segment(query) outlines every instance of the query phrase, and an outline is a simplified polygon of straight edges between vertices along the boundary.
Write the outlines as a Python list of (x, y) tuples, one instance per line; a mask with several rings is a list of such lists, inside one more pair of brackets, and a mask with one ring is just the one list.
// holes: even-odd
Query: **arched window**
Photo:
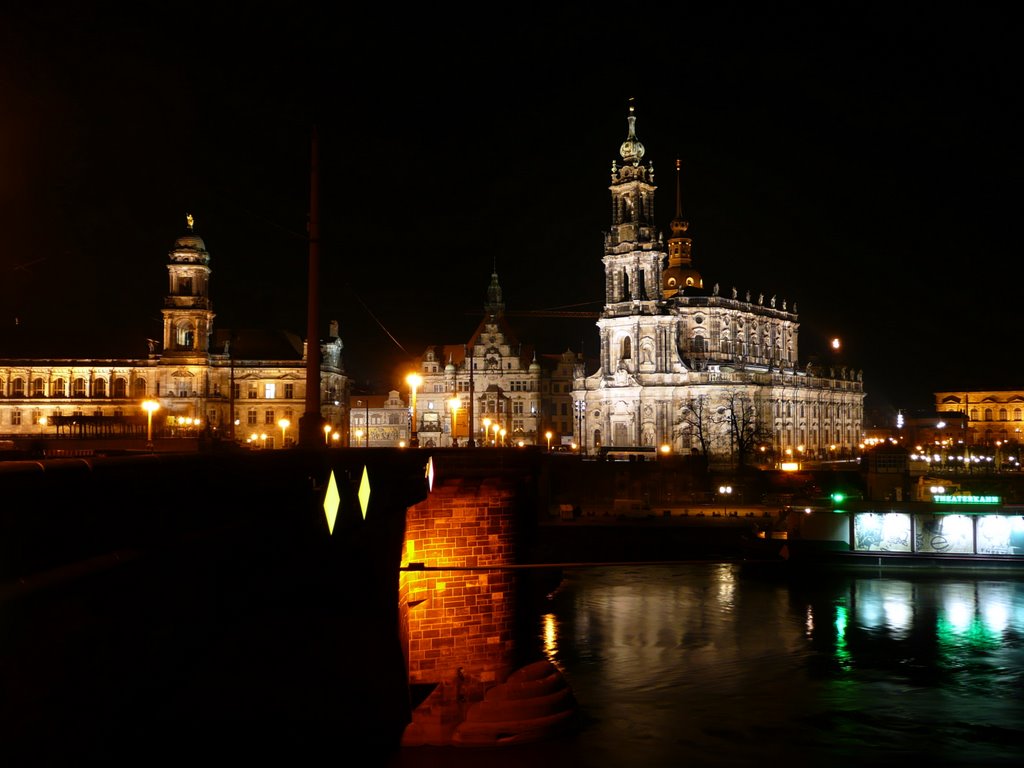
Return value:
[(25, 380), (20, 377), (15, 377), (11, 383), (11, 397), (23, 397), (25, 393)]
[(627, 336), (622, 339), (620, 350), (620, 359), (631, 359), (631, 338)]
[(999, 420), (1004, 421), (1008, 420), (1007, 419), (1007, 410), (1004, 408), (1000, 408), (999, 411)]
[(66, 396), (65, 379), (57, 377), (53, 382), (51, 388), (51, 397), (62, 397)]
[(106, 397), (106, 379), (96, 379), (93, 384), (93, 397)]
[(146, 397), (147, 393), (147, 385), (144, 379), (139, 378), (135, 380), (133, 387), (134, 390), (133, 395), (136, 399), (141, 399)]
[(43, 397), (45, 394), (45, 380), (41, 377), (36, 377), (32, 383), (32, 395), (35, 397)]
[(984, 421), (993, 421), (993, 412), (991, 408), (986, 408), (984, 412)]
[(76, 377), (73, 382), (72, 389), (73, 397), (80, 398), (86, 397), (87, 388), (85, 379), (81, 377)]
[(119, 377), (114, 380), (113, 387), (113, 397), (118, 398), (127, 398), (127, 381), (124, 377)]

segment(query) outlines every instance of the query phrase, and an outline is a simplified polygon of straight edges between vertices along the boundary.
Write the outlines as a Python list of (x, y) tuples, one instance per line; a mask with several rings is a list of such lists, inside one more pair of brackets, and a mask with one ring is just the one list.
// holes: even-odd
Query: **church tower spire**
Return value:
[(680, 178), (681, 174), (681, 161), (676, 159), (676, 212), (670, 226), (672, 234), (668, 241), (668, 267), (662, 275), (662, 297), (667, 299), (680, 294), (688, 287), (703, 288), (702, 276), (692, 266), (692, 240), (687, 234), (689, 223), (683, 218), (682, 211)]
[(484, 308), (487, 317), (493, 319), (503, 315), (505, 307), (503, 300), (502, 290), (499, 282), (495, 264), (490, 283), (487, 289), (487, 301)]
[(635, 106), (630, 98), (627, 122), (628, 133), (619, 150), (622, 166), (613, 161), (611, 169), (611, 186), (613, 210), (612, 230), (609, 235), (615, 243), (642, 243), (654, 241), (655, 235), (654, 212), (654, 175), (653, 164), (643, 165), (645, 147), (637, 136)]
[(636, 107), (630, 98), (627, 121), (627, 136), (620, 146), (619, 152), (623, 165), (612, 162), (611, 177), (612, 226), (605, 236), (605, 254), (604, 258), (606, 285), (605, 312), (618, 316), (624, 313), (652, 314), (657, 312), (656, 302), (661, 298), (661, 275), (665, 258), (661, 234), (656, 230), (654, 220), (654, 198), (655, 190), (653, 164), (643, 165), (645, 149), (636, 132)]

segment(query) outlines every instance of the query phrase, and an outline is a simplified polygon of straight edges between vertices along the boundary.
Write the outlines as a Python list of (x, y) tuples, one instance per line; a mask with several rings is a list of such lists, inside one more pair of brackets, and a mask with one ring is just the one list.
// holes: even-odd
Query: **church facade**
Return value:
[(612, 223), (605, 235), (604, 257), (605, 301), (598, 320), (600, 367), (591, 374), (578, 367), (573, 386), (576, 438), (585, 453), (611, 446), (654, 446), (677, 453), (724, 457), (740, 461), (843, 457), (855, 454), (862, 434), (864, 392), (861, 372), (800, 363), (798, 348), (799, 324), (796, 304), (732, 289), (722, 293), (717, 282), (708, 290), (693, 263), (689, 225), (682, 216), (679, 182), (680, 164), (676, 162), (676, 209), (667, 243), (655, 224), (653, 164), (644, 164), (645, 148), (637, 137), (635, 108), (630, 104), (627, 136), (611, 169)]
[[(297, 442), (299, 422), (305, 411), (306, 371), (306, 343), (286, 332), (213, 328), (215, 316), (210, 296), (210, 256), (189, 215), (185, 234), (178, 238), (168, 255), (168, 290), (162, 306), (162, 343), (151, 339), (147, 357), (118, 359), (0, 359), (0, 434), (13, 439), (40, 437), (99, 438), (217, 438), (261, 448), (281, 447)], [(328, 339), (321, 343), (321, 416), (332, 429), (344, 428), (349, 379), (344, 374), (337, 324), (332, 322)], [(141, 404), (152, 400), (159, 406), (150, 417)]]

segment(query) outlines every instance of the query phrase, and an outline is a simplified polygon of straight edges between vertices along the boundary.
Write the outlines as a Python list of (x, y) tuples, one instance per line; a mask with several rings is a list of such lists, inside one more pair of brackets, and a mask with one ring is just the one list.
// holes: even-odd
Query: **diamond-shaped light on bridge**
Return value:
[(367, 468), (364, 464), (364, 469), (358, 493), (358, 497), (362, 513), (363, 519), (366, 519), (367, 512), (370, 495), (370, 486)]
[(434, 478), (434, 468), (432, 456), (428, 460), (427, 465), (425, 469), (425, 476), (428, 480), (428, 491), (432, 491), (432, 489)]
[(333, 534), (333, 528), (336, 521), (338, 509), (340, 505), (340, 497), (335, 476), (332, 469), (330, 476), (328, 485), (323, 504), (330, 534)]

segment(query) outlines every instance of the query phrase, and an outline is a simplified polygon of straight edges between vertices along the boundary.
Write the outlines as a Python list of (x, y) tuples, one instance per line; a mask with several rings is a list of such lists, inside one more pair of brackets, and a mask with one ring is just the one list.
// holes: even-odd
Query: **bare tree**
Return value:
[(719, 410), (721, 421), (727, 425), (730, 441), (730, 447), (739, 467), (745, 466), (755, 451), (758, 444), (771, 438), (758, 399), (745, 390), (733, 390), (724, 394), (722, 406)]
[(719, 422), (719, 418), (707, 395), (698, 395), (682, 402), (676, 424), (677, 436), (688, 432), (697, 443), (702, 456), (709, 456), (714, 443), (715, 427)]

